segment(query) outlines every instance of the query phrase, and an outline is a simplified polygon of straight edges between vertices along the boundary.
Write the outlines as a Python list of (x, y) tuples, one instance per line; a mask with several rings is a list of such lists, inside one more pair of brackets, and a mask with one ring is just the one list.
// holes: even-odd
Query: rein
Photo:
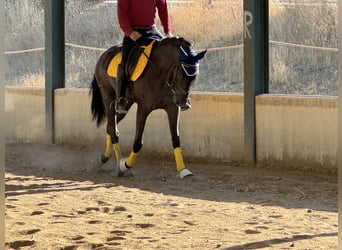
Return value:
[[(171, 90), (176, 96), (187, 95), (187, 91), (184, 91), (181, 87), (177, 86), (176, 86), (168, 81), (166, 81), (167, 85), (169, 86)], [(175, 63), (169, 70), (168, 75), (174, 71), (172, 70), (176, 70), (179, 71), (180, 67), (181, 67), (181, 63)], [(174, 77), (171, 79), (173, 83), (176, 77)], [(178, 71), (175, 75), (177, 76), (178, 75)], [(177, 91), (181, 94), (176, 94), (177, 92)], [(176, 87), (178, 88), (175, 88)]]
[[(174, 95), (176, 92), (174, 88), (175, 87), (174, 84), (170, 83), (170, 81), (165, 79), (164, 75), (162, 74), (160, 69), (150, 58), (144, 51), (136, 41), (135, 40), (135, 44), (141, 52), (146, 58), (151, 65), (155, 68), (163, 82), (169, 87)], [(174, 70), (175, 67), (182, 67), (186, 74), (188, 75), (186, 70), (185, 69), (186, 66), (192, 66), (185, 63), (180, 61), (180, 62), (173, 64), (168, 71), (166, 78), (169, 78), (170, 73)], [(185, 95), (188, 93), (179, 87), (177, 90), (183, 95)]]
[(165, 81), (163, 76), (160, 70), (157, 66), (144, 51), (136, 41), (134, 41), (136, 46), (140, 51), (146, 58), (148, 60), (148, 64), (149, 63), (155, 68), (163, 82), (167, 84), (168, 85), (169, 85), (168, 81)]

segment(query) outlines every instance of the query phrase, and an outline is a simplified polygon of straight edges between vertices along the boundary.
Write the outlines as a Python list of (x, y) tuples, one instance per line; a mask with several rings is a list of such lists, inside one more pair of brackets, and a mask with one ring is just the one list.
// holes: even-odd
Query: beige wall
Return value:
[[(185, 112), (181, 112), (179, 130), (181, 138), (181, 144), (185, 155), (188, 154), (197, 157), (206, 157), (237, 161), (242, 160), (243, 155), (242, 151), (243, 147), (243, 95), (215, 94), (192, 94), (191, 98), (193, 106), (191, 110)], [(74, 90), (60, 89), (56, 91), (55, 101), (56, 111), (56, 142), (67, 142), (84, 144), (88, 142), (99, 141), (98, 139), (103, 137), (105, 133), (105, 125), (96, 130), (95, 123), (91, 121), (90, 106), (90, 98), (88, 95), (88, 90)], [(172, 153), (173, 151), (166, 111), (161, 110), (157, 110), (152, 112), (147, 121), (144, 133), (144, 151), (152, 151), (155, 153)], [(124, 120), (119, 124), (120, 138), (120, 144), (123, 150), (130, 151), (134, 139), (135, 129), (135, 117), (136, 107), (134, 105)]]
[[(317, 168), (336, 168), (337, 130), (337, 98), (292, 96), (263, 95), (256, 98), (257, 158), (261, 164), (276, 164)], [(196, 157), (226, 161), (243, 161), (244, 126), (243, 117), (243, 95), (232, 93), (191, 93), (192, 109), (181, 113), (179, 127), (184, 157)], [(90, 108), (90, 98), (87, 89), (58, 89), (55, 98), (56, 142), (74, 145), (96, 144), (99, 150), (103, 150), (104, 144), (105, 125), (98, 129), (91, 119)], [(5, 100), (6, 122), (6, 141), (25, 142), (48, 142), (45, 130), (45, 111), (44, 90), (6, 87)], [(144, 135), (144, 142), (143, 153), (148, 154), (172, 154), (172, 146), (166, 114), (163, 110), (156, 110), (148, 118)], [(130, 151), (133, 142), (135, 130), (135, 105), (125, 119), (119, 124), (120, 136), (120, 144), (124, 153)]]
[(45, 125), (45, 91), (41, 89), (26, 88), (5, 87), (5, 122), (6, 140), (9, 141), (32, 142), (38, 142), (46, 140)]
[(284, 162), (301, 165), (305, 164), (310, 167), (315, 168), (321, 166), (325, 168), (336, 168), (337, 140), (337, 98), (331, 97), (306, 96), (264, 95), (256, 97), (256, 117), (257, 137), (257, 157), (259, 162), (275, 162), (279, 163)]

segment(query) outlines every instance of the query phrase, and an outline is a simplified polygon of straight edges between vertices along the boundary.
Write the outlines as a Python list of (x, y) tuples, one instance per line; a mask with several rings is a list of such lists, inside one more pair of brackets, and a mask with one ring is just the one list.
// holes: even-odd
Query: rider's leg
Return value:
[(122, 63), (118, 65), (116, 83), (116, 90), (117, 96), (116, 107), (116, 112), (121, 113), (127, 113), (128, 102), (125, 96), (125, 93), (128, 82), (127, 78), (125, 74), (125, 67), (123, 63)]
[(127, 61), (128, 56), (131, 50), (135, 44), (129, 37), (125, 36), (123, 40), (122, 47), (122, 60), (120, 64), (118, 66), (116, 82), (117, 86), (116, 87), (116, 95), (117, 93), (116, 102), (116, 112), (121, 113), (127, 113), (128, 109), (128, 102), (125, 96), (126, 89), (128, 84), (128, 79), (125, 73), (125, 68)]

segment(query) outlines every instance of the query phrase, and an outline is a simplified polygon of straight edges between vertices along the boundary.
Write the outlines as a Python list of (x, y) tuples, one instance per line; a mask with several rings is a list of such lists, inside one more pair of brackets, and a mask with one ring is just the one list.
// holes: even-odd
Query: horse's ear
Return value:
[(206, 49), (196, 55), (196, 59), (199, 60), (201, 60), (205, 55), (207, 51)]

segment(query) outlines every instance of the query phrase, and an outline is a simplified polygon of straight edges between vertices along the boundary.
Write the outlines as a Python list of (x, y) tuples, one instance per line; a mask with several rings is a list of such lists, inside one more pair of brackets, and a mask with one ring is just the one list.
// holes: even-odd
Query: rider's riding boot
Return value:
[(124, 66), (121, 64), (118, 65), (117, 74), (117, 79), (116, 77), (117, 86), (116, 91), (117, 95), (116, 106), (115, 106), (117, 114), (118, 113), (123, 113), (121, 114), (127, 113), (128, 109), (128, 102), (126, 98), (125, 97), (125, 92), (127, 85), (127, 78), (125, 74)]

